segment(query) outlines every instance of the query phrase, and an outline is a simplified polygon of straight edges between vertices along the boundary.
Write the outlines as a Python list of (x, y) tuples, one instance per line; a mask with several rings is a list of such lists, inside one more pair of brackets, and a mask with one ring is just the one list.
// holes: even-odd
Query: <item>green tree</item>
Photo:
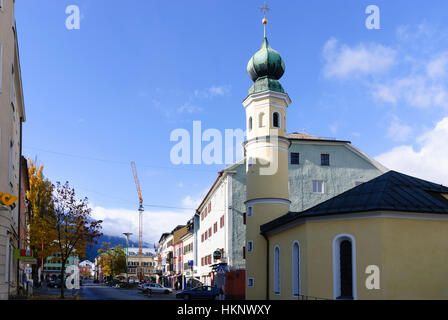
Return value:
[(98, 250), (99, 256), (99, 263), (101, 267), (103, 274), (112, 278), (116, 275), (126, 272), (126, 256), (125, 249), (120, 245), (116, 246), (112, 248), (110, 242), (103, 242), (102, 247)]

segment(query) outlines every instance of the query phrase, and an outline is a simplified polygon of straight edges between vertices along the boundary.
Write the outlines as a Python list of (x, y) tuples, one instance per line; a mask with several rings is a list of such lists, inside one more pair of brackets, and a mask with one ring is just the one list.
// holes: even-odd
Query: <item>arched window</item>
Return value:
[(252, 129), (252, 117), (250, 117), (249, 119), (248, 128), (249, 126), (249, 131), (253, 130)]
[(258, 118), (259, 118), (258, 120), (260, 129), (262, 127), (264, 127), (264, 120), (265, 114), (262, 112), (260, 112)]
[(292, 248), (292, 280), (293, 296), (298, 297), (300, 294), (300, 248), (299, 243), (298, 241), (294, 241)]
[(274, 294), (279, 295), (280, 293), (280, 250), (278, 246), (276, 246), (274, 250)]
[(333, 255), (334, 299), (356, 299), (356, 246), (354, 237), (350, 235), (337, 235), (333, 241)]
[(280, 128), (280, 119), (281, 121), (280, 114), (278, 112), (274, 112), (273, 115), (273, 122), (272, 126), (275, 128)]

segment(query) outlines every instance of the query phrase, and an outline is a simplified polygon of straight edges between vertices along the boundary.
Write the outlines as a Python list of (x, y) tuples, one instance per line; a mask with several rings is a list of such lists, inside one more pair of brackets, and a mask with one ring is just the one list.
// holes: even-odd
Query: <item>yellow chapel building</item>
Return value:
[[(244, 144), (247, 176), (246, 197), (246, 300), (297, 299), (448, 299), (448, 187), (422, 180), (393, 171), (386, 172), (382, 175), (302, 212), (290, 212), (290, 201), (288, 171), (288, 150), (290, 143), (286, 137), (287, 109), (292, 102), (279, 81), (285, 70), (285, 65), (279, 53), (271, 48), (265, 34), (260, 50), (249, 60), (247, 71), (254, 83), (243, 103), (246, 112), (247, 140)], [(262, 19), (266, 29), (267, 19)]]

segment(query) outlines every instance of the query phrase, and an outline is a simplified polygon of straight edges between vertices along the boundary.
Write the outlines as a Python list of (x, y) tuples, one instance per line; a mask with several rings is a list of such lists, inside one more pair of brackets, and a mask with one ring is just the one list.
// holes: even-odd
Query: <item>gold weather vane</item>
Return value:
[(266, 15), (271, 9), (268, 7), (266, 1), (263, 6), (259, 7), (259, 9), (263, 12), (264, 16), (262, 22), (264, 26), (264, 36), (266, 39), (266, 25), (268, 21), (266, 17)]

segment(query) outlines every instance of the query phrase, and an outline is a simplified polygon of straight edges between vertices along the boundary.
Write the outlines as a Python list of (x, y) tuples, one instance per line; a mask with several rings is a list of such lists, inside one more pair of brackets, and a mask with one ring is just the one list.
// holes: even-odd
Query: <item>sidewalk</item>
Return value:
[(60, 288), (48, 288), (44, 282), (41, 287), (37, 288), (33, 288), (33, 295), (27, 296), (23, 296), (17, 297), (17, 299), (28, 300), (80, 300), (79, 290), (72, 290), (64, 289), (64, 299), (60, 299)]

